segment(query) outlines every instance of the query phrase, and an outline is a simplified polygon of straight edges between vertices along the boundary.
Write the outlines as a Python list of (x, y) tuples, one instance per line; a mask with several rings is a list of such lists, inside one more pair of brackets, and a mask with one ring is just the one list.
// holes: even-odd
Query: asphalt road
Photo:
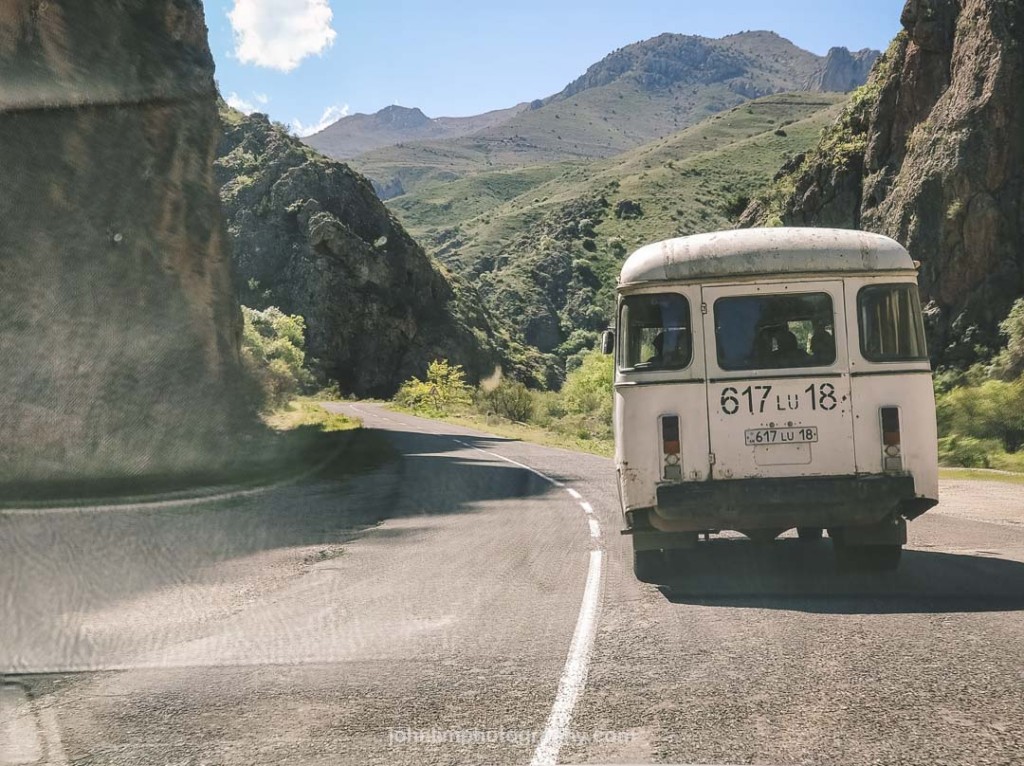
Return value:
[(403, 456), (375, 473), (340, 484), (326, 479), (238, 497), (137, 507), (0, 511), (0, 750), (0, 763), (105, 764), (399, 764), (496, 763), (1018, 764), (1024, 762), (1024, 487), (980, 482), (945, 483), (940, 507), (910, 525), (910, 544), (899, 573), (885, 577), (834, 573), (829, 545), (785, 540), (765, 550), (735, 538), (703, 546), (690, 573), (668, 590), (640, 584), (632, 576), (628, 538), (621, 537), (613, 471), (603, 458), (504, 440), (366, 405), (333, 405), (386, 432)]

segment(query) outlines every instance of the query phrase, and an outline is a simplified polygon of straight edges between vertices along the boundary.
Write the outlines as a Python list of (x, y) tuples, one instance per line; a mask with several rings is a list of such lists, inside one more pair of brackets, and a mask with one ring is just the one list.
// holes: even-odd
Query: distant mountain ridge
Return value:
[[(418, 108), (389, 106), (372, 115), (358, 114), (345, 117), (305, 141), (310, 146), (336, 159), (353, 159), (409, 143), (439, 143), (442, 152), (453, 148), (456, 153), (482, 150), (490, 163), (513, 164), (615, 155), (676, 131), (748, 100), (776, 93), (800, 91), (849, 91), (863, 84), (879, 52), (868, 50), (852, 53), (845, 48), (833, 48), (825, 58), (802, 49), (773, 31), (747, 31), (717, 39), (669, 33), (625, 46), (603, 57), (559, 92), (532, 102), (471, 117), (430, 119)], [(366, 170), (385, 199), (408, 191), (408, 174), (399, 173), (391, 177), (374, 172), (378, 157), (370, 156)]]
[(728, 226), (754, 193), (770, 181), (780, 165), (809, 150), (825, 126), (835, 119), (844, 95), (808, 91), (859, 86), (863, 64), (873, 54), (834, 49), (829, 56), (818, 56), (771, 32), (752, 31), (715, 39), (668, 33), (612, 51), (555, 94), (520, 107), (498, 119), (490, 112), (483, 128), (454, 137), (410, 140), (409, 135), (431, 136), (443, 129), (419, 110), (390, 107), (376, 115), (346, 118), (328, 130), (336, 137), (373, 130), (376, 143), (397, 132), (403, 139), (348, 158), (351, 167), (371, 180), (377, 195), (446, 268), (472, 286), (495, 326), (509, 331), (509, 340), (546, 361), (548, 386), (575, 364), (612, 317), (615, 274), (629, 250), (644, 242)]
[(526, 103), (514, 107), (467, 117), (448, 117), (430, 118), (419, 109), (393, 105), (384, 108), (373, 114), (360, 113), (344, 117), (321, 131), (305, 139), (305, 143), (315, 149), (336, 159), (347, 159), (372, 150), (408, 141), (435, 140), (464, 136), (501, 123), (526, 108)]
[[(745, 32), (719, 39), (668, 33), (618, 49), (590, 67), (583, 75), (549, 100), (564, 100), (588, 89), (605, 86), (623, 78), (630, 79), (646, 91), (663, 90), (679, 84), (703, 84), (724, 83), (734, 86), (739, 91), (758, 91), (758, 96), (781, 90), (794, 90), (803, 75), (810, 75), (820, 64), (820, 58), (799, 48), (775, 33), (767, 32)], [(778, 68), (767, 65), (765, 59), (770, 56), (785, 56), (785, 67)]]

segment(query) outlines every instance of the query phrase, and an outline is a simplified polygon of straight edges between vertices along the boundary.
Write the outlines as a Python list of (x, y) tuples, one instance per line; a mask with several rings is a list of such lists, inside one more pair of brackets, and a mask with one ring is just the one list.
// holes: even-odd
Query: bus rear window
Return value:
[(649, 371), (683, 369), (690, 364), (692, 356), (692, 344), (689, 301), (682, 295), (670, 293), (626, 297), (622, 303), (619, 323), (621, 340), (619, 366), (623, 370)]
[(756, 295), (720, 298), (714, 305), (718, 363), (722, 370), (735, 371), (831, 366), (836, 360), (835, 324), (832, 297), (826, 293)]
[(928, 358), (921, 306), (917, 286), (910, 284), (867, 286), (858, 293), (858, 310), (861, 352), (865, 359), (876, 362), (920, 361)]

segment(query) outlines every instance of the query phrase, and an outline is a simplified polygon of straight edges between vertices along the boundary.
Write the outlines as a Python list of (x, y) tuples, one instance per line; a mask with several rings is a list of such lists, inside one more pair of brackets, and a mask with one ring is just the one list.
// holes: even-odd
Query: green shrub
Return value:
[(261, 311), (243, 306), (243, 331), (241, 357), (250, 395), (260, 409), (268, 411), (280, 406), (302, 391), (313, 385), (313, 376), (307, 368), (304, 347), (305, 322), (302, 316), (285, 314), (275, 306)]
[(452, 365), (446, 360), (435, 360), (429, 364), (425, 380), (412, 378), (403, 383), (395, 397), (395, 403), (406, 408), (428, 412), (449, 413), (458, 407), (470, 404), (472, 400), (471, 388), (465, 382), (465, 373), (461, 365)]
[(583, 357), (580, 366), (568, 375), (561, 392), (568, 411), (576, 414), (607, 413), (610, 419), (612, 400), (614, 360), (612, 356), (596, 351), (592, 351)]
[(581, 364), (569, 373), (561, 390), (553, 401), (546, 402), (551, 429), (580, 440), (600, 439), (610, 441), (612, 437), (613, 383), (613, 358), (596, 351), (592, 351), (582, 356)]
[(506, 378), (490, 391), (482, 391), (480, 395), (480, 408), (484, 410), (484, 414), (494, 414), (505, 419), (521, 423), (529, 421), (532, 417), (534, 412), (534, 402), (532, 394), (523, 383)]
[(1007, 380), (1018, 378), (1024, 373), (1024, 299), (1019, 299), (1014, 304), (1008, 316), (1000, 325), (1000, 331), (1007, 339), (1007, 346), (993, 361), (993, 374), (998, 377)]
[(990, 380), (978, 386), (968, 386), (954, 389), (940, 396), (937, 401), (937, 418), (940, 436), (966, 436), (982, 440), (999, 440), (1006, 452), (1016, 453), (1024, 443), (1024, 380), (1010, 382)]
[(999, 442), (991, 440), (981, 440), (966, 436), (952, 435), (939, 439), (938, 453), (940, 464), (947, 466), (975, 468), (992, 468), (990, 455), (1002, 452)]
[(990, 468), (998, 470), (1020, 473), (1024, 473), (1024, 452), (1020, 452), (1013, 454), (998, 451), (989, 455)]

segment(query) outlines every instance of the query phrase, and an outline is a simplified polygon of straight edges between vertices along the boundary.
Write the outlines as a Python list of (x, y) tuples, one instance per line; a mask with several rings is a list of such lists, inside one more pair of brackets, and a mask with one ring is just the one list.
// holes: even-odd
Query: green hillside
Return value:
[(418, 191), (421, 184), (448, 181), (480, 172), (614, 156), (675, 132), (753, 98), (779, 92), (803, 90), (823, 60), (771, 32), (747, 32), (715, 40), (669, 33), (613, 51), (558, 93), (537, 101), (508, 119), (477, 132), (454, 139), (397, 143), (349, 159), (355, 169), (375, 181), (379, 188), (395, 189), (393, 195)]
[(627, 252), (646, 242), (731, 226), (751, 195), (770, 182), (780, 166), (815, 144), (823, 128), (835, 120), (845, 99), (841, 95), (800, 93), (766, 97), (740, 105), (680, 132), (612, 158), (574, 163), (559, 162), (530, 168), (497, 169), (453, 181), (425, 180), (417, 191), (389, 202), (405, 226), (454, 272), (471, 277), (493, 312), (513, 326), (528, 344), (567, 360), (594, 342), (597, 332), (609, 322), (615, 276)]

